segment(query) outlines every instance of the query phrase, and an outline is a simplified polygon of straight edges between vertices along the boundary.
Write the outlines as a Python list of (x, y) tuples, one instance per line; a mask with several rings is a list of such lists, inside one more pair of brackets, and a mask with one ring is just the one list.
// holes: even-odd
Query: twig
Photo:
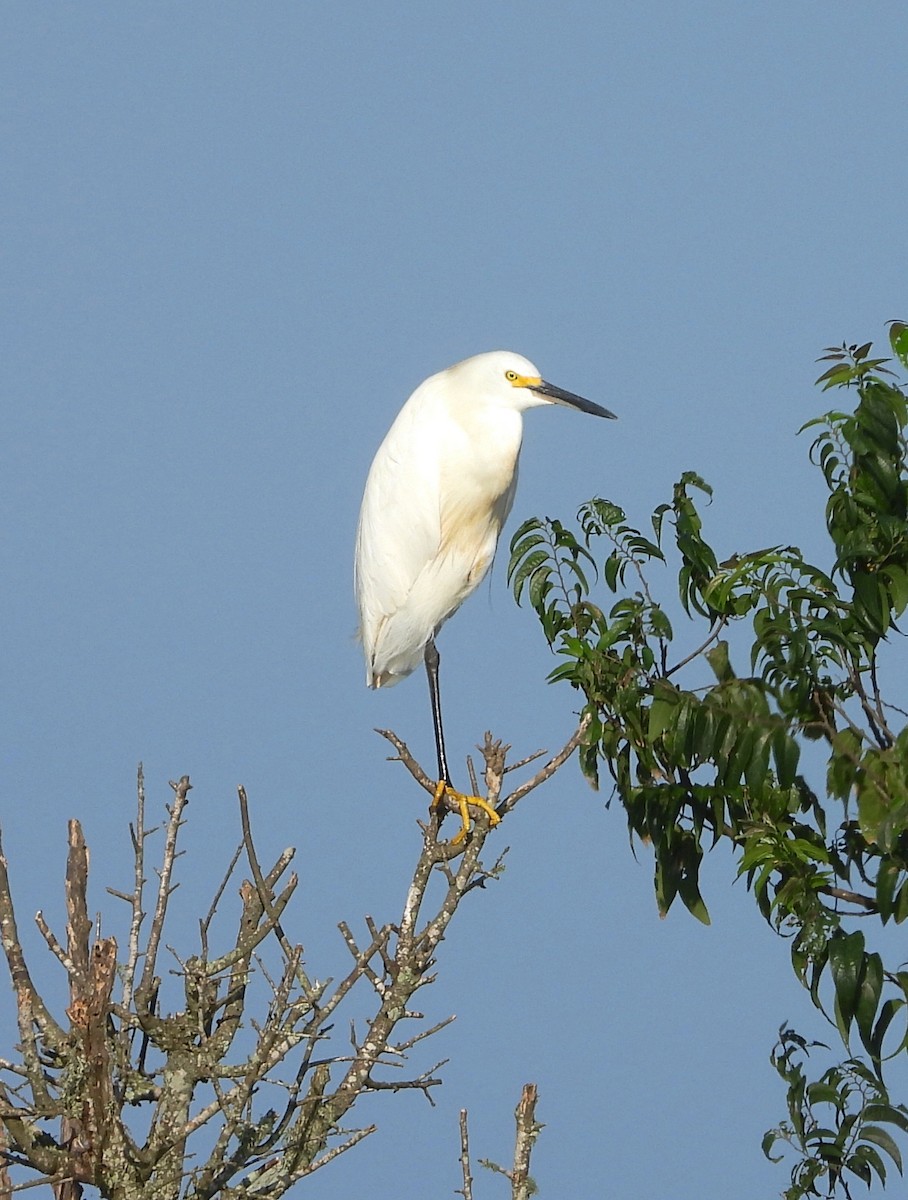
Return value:
[(377, 1125), (371, 1125), (351, 1134), (345, 1142), (326, 1152), (322, 1157), (315, 1160), (308, 1166), (305, 1172), (295, 1173), (293, 1178), (297, 1179), (326, 1165), (335, 1158), (349, 1150), (359, 1142), (376, 1131)]
[(468, 1127), (468, 1114), (466, 1109), (461, 1109), (459, 1115), (460, 1137), (460, 1144), (461, 1148), (460, 1157), (463, 1181), (463, 1188), (458, 1190), (464, 1200), (473, 1200), (472, 1186), (473, 1180), (469, 1152)]
[(147, 944), (141, 981), (136, 994), (137, 1003), (144, 1011), (149, 1011), (149, 1003), (154, 986), (156, 959), (162, 935), (171, 888), (171, 881), (174, 863), (177, 856), (177, 841), (183, 812), (188, 802), (188, 794), (192, 786), (188, 775), (183, 775), (178, 782), (171, 781), (170, 785), (174, 792), (174, 800), (166, 830), (164, 853), (159, 879), (158, 893)]
[(47, 1111), (53, 1111), (38, 1047), (36, 1028), (40, 1031), (43, 1042), (52, 1046), (62, 1045), (64, 1041), (63, 1031), (51, 1016), (34, 985), (26, 963), (18, 931), (9, 883), (7, 862), (0, 842), (0, 937), (17, 998), (17, 1016), (24, 1063), (35, 1105)]
[(863, 910), (861, 914), (851, 914), (854, 916), (878, 913), (878, 905), (876, 900), (871, 897), (839, 887), (830, 885), (822, 885), (817, 890), (822, 893), (852, 904)]
[[(395, 1046), (388, 1046), (388, 1050), (394, 1053), (403, 1055), (415, 1045), (438, 1032), (456, 1020), (456, 1015), (452, 1015), (438, 1022), (430, 1028), (422, 1031)], [(412, 1019), (424, 1017), (422, 1013), (407, 1012), (405, 1016)]]
[(63, 966), (69, 977), (74, 977), (76, 973), (75, 965), (47, 924), (40, 909), (35, 916), (35, 922), (50, 950)]
[[(273, 883), (278, 875), (292, 858), (295, 853), (291, 847), (284, 851), (270, 874), (275, 877), (265, 881), (254, 845), (249, 817), (247, 797), (244, 786), (239, 786), (238, 793), (244, 846), (255, 886), (261, 903), (265, 912), (270, 915), (274, 912)], [(297, 977), (301, 987), (313, 1005), (317, 1004), (323, 990), (313, 986), (298, 959)], [(289, 961), (293, 956), (293, 949), (278, 919), (274, 923), (274, 930), (285, 956)]]
[(147, 834), (145, 826), (145, 794), (143, 765), (139, 762), (137, 770), (137, 809), (136, 826), (130, 830), (134, 854), (134, 889), (130, 899), (131, 915), (126, 962), (123, 967), (121, 1005), (128, 1010), (133, 1000), (133, 990), (139, 955), (139, 941), (141, 925), (144, 919), (143, 896), (145, 882), (144, 869), (144, 845)]
[(11, 1187), (8, 1192), (6, 1190), (0, 1191), (0, 1196), (5, 1200), (6, 1195), (32, 1189), (39, 1186), (50, 1186), (54, 1188), (59, 1184), (68, 1182), (72, 1180), (72, 1175), (67, 1172), (61, 1172), (54, 1175), (31, 1180), (16, 1184)]
[(397, 755), (389, 757), (388, 761), (401, 761), (418, 784), (434, 796), (437, 781), (433, 780), (423, 769), (411, 753), (406, 745), (392, 730), (378, 728), (374, 730), (393, 745), (397, 751)]
[(677, 672), (704, 652), (709, 645), (716, 639), (727, 623), (727, 617), (721, 616), (710, 631), (705, 641), (693, 651), (669, 669), (663, 670), (662, 677), (667, 679)]
[(208, 932), (230, 878), (232, 875), (244, 847), (241, 841), (236, 849), (220, 884), (215, 894), (206, 917), (200, 921), (200, 938), (203, 955), (207, 960), (208, 954)]
[(405, 1090), (420, 1090), (433, 1108), (435, 1104), (428, 1089), (442, 1085), (442, 1079), (431, 1077), (431, 1072), (447, 1064), (448, 1059), (441, 1061), (419, 1078), (414, 1080), (401, 1080), (375, 1081), (370, 1075), (365, 1082), (365, 1088), (371, 1091), (386, 1091), (397, 1092)]
[(540, 749), (511, 764), (508, 764), (504, 769), (505, 773), (509, 773), (518, 770), (544, 756), (548, 752), (544, 749)]
[[(360, 956), (361, 952), (346, 921), (338, 922), (338, 927), (355, 962), (359, 963), (361, 971), (369, 981), (380, 998), (384, 997), (385, 989), (384, 982), (372, 968), (368, 960), (362, 961)], [(384, 953), (382, 954), (383, 966), (386, 966)], [(373, 938), (373, 943), (378, 933), (376, 929)]]
[(523, 797), (549, 779), (570, 757), (583, 740), (591, 719), (590, 714), (584, 714), (577, 728), (559, 752), (555, 755), (529, 780), (514, 790), (499, 807), (498, 811), (503, 814), (512, 810)]

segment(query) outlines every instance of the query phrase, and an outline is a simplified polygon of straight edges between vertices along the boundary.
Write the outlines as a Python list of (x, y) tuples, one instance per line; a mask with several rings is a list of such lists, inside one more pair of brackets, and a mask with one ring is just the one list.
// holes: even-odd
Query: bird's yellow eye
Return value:
[(505, 374), (506, 379), (513, 384), (517, 382), (519, 378), (518, 373), (512, 370), (507, 370)]

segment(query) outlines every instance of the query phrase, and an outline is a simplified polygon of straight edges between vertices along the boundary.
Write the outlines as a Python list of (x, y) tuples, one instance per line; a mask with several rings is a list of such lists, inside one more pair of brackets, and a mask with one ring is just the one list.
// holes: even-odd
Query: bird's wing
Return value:
[[(356, 540), (355, 581), (361, 620), (361, 634), (368, 661), (372, 661), (388, 622), (403, 610), (418, 578), (437, 555), (441, 543), (440, 492), (444, 415), (424, 383), (401, 410), (375, 456), (365, 487)], [(412, 670), (420, 659), (424, 640), (414, 647), (416, 658), (408, 668)], [(431, 627), (424, 636), (431, 636)]]

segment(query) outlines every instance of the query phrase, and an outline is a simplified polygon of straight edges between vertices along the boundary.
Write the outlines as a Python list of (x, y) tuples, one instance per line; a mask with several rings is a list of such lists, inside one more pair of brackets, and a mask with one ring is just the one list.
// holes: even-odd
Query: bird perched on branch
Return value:
[(435, 637), (444, 623), (481, 582), (494, 558), (498, 538), (514, 500), (524, 409), (556, 403), (601, 417), (614, 418), (609, 410), (546, 382), (532, 362), (514, 352), (496, 351), (473, 356), (425, 380), (407, 400), (374, 457), (365, 488), (356, 536), (355, 585), (368, 687), (377, 688), (395, 685), (424, 661), (428, 676), (438, 763), (437, 805), (447, 795), (457, 806), (463, 820), (458, 840), (470, 829), (469, 804), (478, 805), (495, 825), (500, 818), (482, 799), (455, 792), (448, 769), (442, 723)]

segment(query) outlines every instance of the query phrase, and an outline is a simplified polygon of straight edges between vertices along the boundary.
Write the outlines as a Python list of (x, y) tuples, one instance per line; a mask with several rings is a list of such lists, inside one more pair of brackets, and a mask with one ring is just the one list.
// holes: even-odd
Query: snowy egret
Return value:
[(455, 792), (447, 765), (441, 715), (436, 634), (482, 580), (494, 559), (498, 538), (514, 500), (524, 409), (558, 403), (601, 417), (614, 418), (609, 410), (546, 382), (532, 362), (514, 352), (496, 351), (473, 356), (425, 380), (405, 403), (376, 454), (367, 478), (356, 536), (355, 585), (368, 687), (377, 688), (395, 685), (424, 661), (428, 677), (438, 763), (437, 805), (446, 794), (458, 806), (463, 826), (458, 839), (469, 830), (468, 802), (485, 810), (492, 825), (500, 818), (482, 799)]

